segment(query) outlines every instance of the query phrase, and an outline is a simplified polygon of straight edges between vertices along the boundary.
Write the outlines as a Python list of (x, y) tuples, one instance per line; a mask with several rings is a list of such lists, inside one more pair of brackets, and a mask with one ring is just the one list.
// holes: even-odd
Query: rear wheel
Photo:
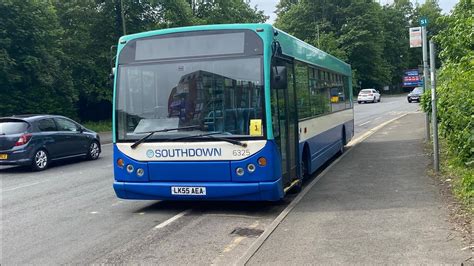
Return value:
[(408, 103), (411, 103), (411, 100), (408, 100)]
[(98, 142), (96, 141), (94, 141), (90, 144), (87, 156), (87, 159), (91, 160), (95, 160), (99, 158), (100, 152), (100, 147)]
[(358, 104), (361, 104), (361, 101), (358, 101)]
[(49, 163), (49, 158), (48, 154), (45, 150), (41, 149), (34, 154), (31, 167), (32, 167), (32, 170), (36, 171), (40, 171), (44, 170), (48, 167)]

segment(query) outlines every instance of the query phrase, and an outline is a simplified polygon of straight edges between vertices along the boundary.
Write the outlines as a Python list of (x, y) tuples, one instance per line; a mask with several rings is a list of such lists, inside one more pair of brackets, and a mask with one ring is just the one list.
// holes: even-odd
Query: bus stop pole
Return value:
[(430, 70), (431, 86), (431, 94), (432, 112), (433, 142), (434, 164), (434, 169), (437, 174), (439, 171), (439, 156), (438, 135), (437, 112), (437, 105), (436, 84), (436, 80), (435, 73), (436, 69), (435, 60), (435, 45), (432, 39), (429, 41), (430, 53), (430, 64), (431, 72)]
[[(423, 90), (423, 95), (428, 89), (428, 70), (429, 72), (428, 65), (428, 46), (426, 38), (427, 33), (426, 30), (426, 26), (422, 26), (424, 27), (421, 27), (421, 34), (423, 38)], [(430, 141), (430, 115), (426, 112), (425, 119), (425, 128), (426, 134), (425, 138), (426, 142)]]

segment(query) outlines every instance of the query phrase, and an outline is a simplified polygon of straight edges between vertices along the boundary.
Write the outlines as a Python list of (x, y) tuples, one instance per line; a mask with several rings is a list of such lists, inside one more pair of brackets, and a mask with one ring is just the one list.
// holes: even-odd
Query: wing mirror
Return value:
[(276, 89), (278, 90), (283, 89), (287, 89), (288, 82), (287, 73), (287, 68), (284, 66), (274, 66), (273, 68), (272, 66), (271, 86), (272, 89)]

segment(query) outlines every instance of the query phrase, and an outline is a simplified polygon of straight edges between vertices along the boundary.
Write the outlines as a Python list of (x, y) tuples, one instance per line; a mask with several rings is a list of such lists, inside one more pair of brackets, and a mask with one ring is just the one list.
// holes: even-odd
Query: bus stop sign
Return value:
[(428, 19), (426, 17), (422, 17), (421, 19), (420, 17), (420, 25), (423, 26), (423, 27), (428, 25)]

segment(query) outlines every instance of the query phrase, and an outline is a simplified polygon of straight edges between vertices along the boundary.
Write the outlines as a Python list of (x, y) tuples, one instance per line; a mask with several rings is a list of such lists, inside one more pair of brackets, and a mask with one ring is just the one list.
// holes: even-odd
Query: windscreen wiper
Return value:
[(206, 137), (214, 139), (228, 142), (232, 144), (241, 146), (245, 148), (247, 147), (247, 144), (237, 140), (228, 138), (219, 137), (213, 136), (218, 134), (222, 134), (225, 132), (220, 132), (216, 131), (218, 132), (213, 132), (201, 134), (186, 136), (170, 139), (168, 140), (171, 141), (183, 140), (187, 139), (194, 138)]
[(133, 143), (130, 147), (133, 149), (134, 149), (143, 142), (154, 134), (156, 133), (172, 131), (177, 130), (186, 130), (200, 128), (202, 127), (199, 125), (193, 125), (195, 126), (190, 126), (174, 128), (163, 129), (159, 130), (144, 132), (138, 132), (141, 133), (147, 133), (149, 134), (145, 136)]

